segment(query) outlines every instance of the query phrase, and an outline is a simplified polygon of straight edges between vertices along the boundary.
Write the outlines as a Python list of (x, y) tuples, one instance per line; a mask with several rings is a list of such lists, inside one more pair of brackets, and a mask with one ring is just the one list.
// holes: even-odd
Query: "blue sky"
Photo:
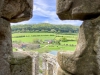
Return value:
[[(81, 25), (82, 23), (82, 21), (74, 20), (63, 20), (65, 21), (60, 20), (56, 14), (56, 0), (34, 0), (33, 12), (33, 16), (30, 20), (17, 23), (15, 24), (32, 24), (45, 23), (58, 24), (68, 24), (77, 25)], [(12, 25), (14, 24), (13, 22)]]

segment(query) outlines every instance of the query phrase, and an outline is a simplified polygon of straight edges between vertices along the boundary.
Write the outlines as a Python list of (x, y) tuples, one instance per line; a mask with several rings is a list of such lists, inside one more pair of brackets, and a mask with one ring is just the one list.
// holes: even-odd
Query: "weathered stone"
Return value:
[(11, 75), (32, 75), (32, 58), (27, 52), (27, 54), (23, 52), (15, 52), (14, 51), (13, 56), (10, 60), (11, 71)]
[(48, 75), (53, 75), (53, 65), (49, 63), (48, 64)]
[(8, 59), (8, 55), (9, 57), (12, 53), (12, 45), (11, 34), (11, 30), (10, 23), (7, 21), (1, 18), (0, 19), (0, 57), (3, 57), (4, 59)]
[(57, 75), (73, 75), (71, 74), (70, 74), (63, 70), (59, 67), (58, 70)]
[(59, 67), (56, 56), (48, 53), (44, 53), (43, 55), (42, 53), (43, 65), (43, 75), (57, 75), (58, 67)]
[(14, 52), (12, 57), (10, 58), (9, 63), (10, 61), (11, 75), (38, 75), (39, 71), (39, 62), (38, 64), (39, 60), (39, 54), (36, 52), (20, 51), (16, 52)]
[(75, 59), (71, 56), (73, 56), (73, 52), (68, 53), (70, 52), (58, 52), (58, 58), (57, 56), (58, 62), (61, 68), (65, 71), (67, 71), (74, 74), (76, 70), (76, 61), (74, 61), (78, 59)]
[(33, 0), (4, 0), (4, 2), (2, 12), (2, 16), (1, 17), (8, 20), (8, 21), (13, 22), (18, 22), (30, 19), (32, 16)]
[(10, 65), (9, 65), (8, 61), (2, 58), (0, 58), (0, 75), (11, 75), (10, 69)]
[[(0, 0), (0, 75), (11, 75), (11, 69), (12, 71), (12, 75), (32, 75), (32, 70), (30, 73), (29, 70), (31, 69), (26, 68), (33, 64), (30, 64), (30, 62), (29, 62), (27, 61), (31, 59), (27, 59), (28, 57), (27, 55), (26, 58), (25, 62), (23, 59), (25, 58), (25, 54), (24, 57), (20, 56), (19, 55), (19, 59), (17, 60), (12, 61), (11, 64), (14, 64), (10, 66), (14, 68), (10, 69), (10, 67), (9, 60), (11, 56), (12, 58), (12, 42), (11, 38), (12, 40), (11, 33), (10, 22), (18, 22), (30, 19), (32, 16), (33, 0)], [(29, 72), (25, 72), (27, 73), (25, 74), (20, 71), (27, 71)], [(27, 64), (29, 64), (31, 65), (28, 66)], [(18, 65), (21, 64), (21, 66)], [(15, 58), (17, 57), (16, 55)], [(30, 67), (31, 68), (33, 66)], [(32, 63), (32, 60), (31, 62)], [(25, 67), (22, 67), (23, 66)], [(19, 70), (16, 70), (17, 69)]]
[(0, 18), (2, 14), (2, 13), (1, 10), (2, 12), (2, 8), (3, 6), (4, 0), (0, 0)]
[(10, 23), (7, 21), (1, 18), (0, 19), (0, 75), (11, 75), (10, 72), (10, 66), (8, 60), (9, 58), (12, 54), (12, 45), (11, 36), (11, 32)]
[(29, 52), (33, 58), (33, 62), (32, 60), (33, 66), (32, 65), (33, 70), (33, 75), (39, 75), (39, 53), (35, 52), (34, 53), (30, 52)]
[(62, 69), (63, 70), (67, 72), (65, 73), (69, 73), (73, 75), (100, 75), (100, 17), (98, 17), (98, 18), (90, 20), (88, 20), (84, 21), (82, 25), (80, 27), (79, 36), (78, 43), (76, 47), (76, 49), (74, 53), (70, 53), (70, 54), (66, 52), (59, 52), (58, 55), (58, 62)]
[(65, 20), (67, 19), (70, 20), (68, 19), (73, 20), (84, 20), (98, 17), (100, 14), (100, 0), (57, 0), (57, 14), (61, 20)]

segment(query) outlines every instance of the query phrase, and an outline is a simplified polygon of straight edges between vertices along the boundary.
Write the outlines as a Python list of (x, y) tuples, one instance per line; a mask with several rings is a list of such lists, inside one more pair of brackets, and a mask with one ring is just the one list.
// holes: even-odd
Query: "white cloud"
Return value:
[[(48, 18), (52, 17), (55, 17), (56, 16), (56, 12), (54, 11), (48, 10), (52, 7), (51, 6), (46, 4), (42, 2), (41, 4), (38, 2), (37, 1), (35, 5), (34, 3), (34, 11), (33, 9), (34, 15), (38, 15), (46, 17), (50, 17)], [(40, 0), (38, 0), (38, 1), (39, 1)], [(41, 0), (40, 1), (41, 3)]]
[[(63, 21), (58, 18), (56, 14), (56, 11), (54, 10), (52, 11), (48, 9), (52, 6), (45, 4), (46, 3), (42, 1), (41, 5), (39, 2), (36, 2), (36, 4), (34, 10), (34, 15), (38, 15), (46, 17), (47, 17), (51, 20), (47, 20), (49, 19), (42, 21), (45, 23), (59, 24), (70, 24), (77, 25), (81, 25), (82, 21), (74, 20), (69, 20)], [(39, 1), (40, 0), (38, 0), (38, 1)], [(40, 1), (41, 3), (41, 0)], [(55, 6), (56, 6), (56, 5), (55, 4)]]
[(55, 24), (66, 24), (77, 25), (81, 25), (82, 23), (82, 21), (74, 20), (68, 20), (64, 21), (60, 20), (49, 20), (51, 21), (47, 20), (45, 21), (44, 22), (44, 23), (48, 23)]

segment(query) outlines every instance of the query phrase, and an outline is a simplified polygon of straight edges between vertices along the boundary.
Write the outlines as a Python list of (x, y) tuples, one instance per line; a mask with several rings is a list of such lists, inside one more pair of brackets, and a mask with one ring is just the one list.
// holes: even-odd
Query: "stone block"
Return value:
[(14, 56), (10, 58), (10, 64), (11, 68), (10, 66), (11, 70), (11, 75), (32, 75), (33, 71), (32, 73), (32, 58), (28, 53), (20, 52), (14, 52), (13, 55)]
[(33, 4), (33, 0), (4, 0), (4, 2), (2, 10), (2, 16), (1, 17), (11, 22), (19, 22), (27, 20), (29, 20), (32, 16)]
[(0, 0), (0, 18), (2, 14), (2, 13), (1, 10), (2, 12), (2, 8), (3, 6), (4, 0)]
[(91, 20), (85, 20), (81, 26), (80, 27), (78, 40), (75, 52), (58, 52), (57, 58), (58, 60), (59, 66), (60, 64), (61, 69), (67, 73), (69, 73), (73, 75), (100, 75), (100, 15), (99, 17)]
[(57, 0), (57, 14), (61, 20), (87, 20), (98, 17), (100, 14), (100, 0)]
[(8, 60), (12, 54), (12, 47), (11, 34), (10, 22), (2, 18), (0, 18), (0, 75), (11, 75), (10, 70), (10, 65)]
[(73, 75), (69, 73), (67, 73), (67, 72), (63, 70), (59, 67), (58, 70), (57, 75)]

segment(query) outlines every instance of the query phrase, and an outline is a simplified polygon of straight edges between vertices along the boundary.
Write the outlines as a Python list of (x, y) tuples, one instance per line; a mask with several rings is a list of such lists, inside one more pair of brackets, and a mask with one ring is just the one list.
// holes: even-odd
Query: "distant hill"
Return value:
[(31, 24), (27, 25), (29, 24), (21, 25), (13, 25), (11, 26), (12, 30), (12, 33), (26, 33), (39, 32), (49, 32), (52, 33), (50, 32), (59, 33), (78, 33), (79, 29), (79, 26), (70, 25), (66, 24), (60, 25), (61, 24), (57, 25), (46, 23), (41, 23), (39, 24), (33, 24), (29, 25)]

